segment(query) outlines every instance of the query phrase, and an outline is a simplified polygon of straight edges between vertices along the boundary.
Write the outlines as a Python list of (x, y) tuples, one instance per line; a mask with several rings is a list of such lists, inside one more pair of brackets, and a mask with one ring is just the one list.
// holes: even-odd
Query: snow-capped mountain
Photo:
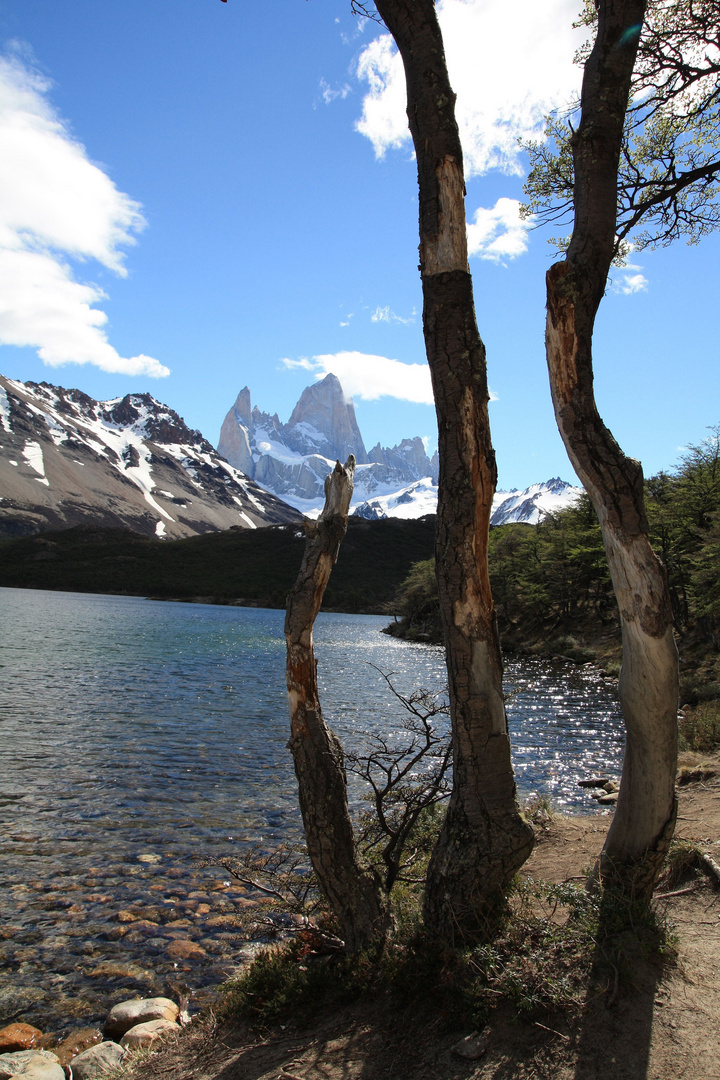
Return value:
[(323, 380), (308, 387), (304, 390), (287, 424), (280, 423), (277, 413), (271, 415), (251, 406), (250, 390), (245, 386), (224, 420), (218, 444), (219, 452), (237, 468), (266, 488), (309, 516), (317, 516), (324, 502), (324, 479), (337, 460), (344, 462), (350, 453), (355, 454), (356, 462), (354, 505), (375, 497), (392, 495), (412, 483), (429, 476), (437, 477), (437, 456), (429, 460), (421, 438), (405, 439), (396, 447), (384, 448), (378, 444), (367, 453), (357, 422), (352, 402), (347, 400), (336, 376), (329, 373)]
[[(574, 487), (558, 478), (554, 478), (544, 483), (533, 485), (522, 492), (515, 490), (509, 492), (497, 491), (494, 497), (490, 524), (494, 526), (515, 522), (535, 524), (546, 514), (560, 510), (572, 504), (583, 492), (582, 487)], [(415, 518), (436, 512), (438, 488), (428, 477), (391, 495), (378, 497), (366, 501), (355, 507), (353, 514), (372, 520), (389, 517)]]
[[(249, 388), (244, 387), (223, 422), (218, 449), (234, 466), (311, 518), (318, 515), (324, 503), (324, 480), (338, 459), (343, 462), (351, 452), (357, 460), (351, 514), (369, 519), (390, 517), (415, 518), (437, 512), (438, 452), (429, 460), (421, 437), (406, 439), (393, 448), (383, 448), (379, 443), (367, 452), (358, 426), (352, 402), (347, 400), (337, 377), (333, 373), (304, 390), (287, 424), (282, 424), (277, 416), (252, 408)], [(536, 524), (540, 517), (572, 503), (583, 490), (556, 478), (521, 491), (497, 491), (493, 504), (492, 525), (513, 521)]]
[(544, 483), (532, 485), (523, 491), (513, 490), (509, 492), (497, 491), (494, 497), (491, 524), (495, 526), (513, 522), (536, 524), (544, 515), (559, 511), (574, 503), (585, 492), (582, 487), (574, 487), (559, 478), (552, 478)]
[(177, 538), (236, 526), (250, 528), (300, 519), (299, 514), (226, 462), (198, 431), (191, 431), (174, 411), (145, 393), (99, 403), (80, 391), (55, 386), (15, 381), (0, 376), (0, 536), (26, 535), (47, 529), (89, 524), (129, 528), (145, 534)]

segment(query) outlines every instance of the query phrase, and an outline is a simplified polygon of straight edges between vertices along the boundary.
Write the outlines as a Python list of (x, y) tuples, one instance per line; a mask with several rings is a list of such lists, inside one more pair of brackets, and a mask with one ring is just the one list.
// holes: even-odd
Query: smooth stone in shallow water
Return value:
[(51, 1042), (45, 1042), (43, 1048), (51, 1050), (58, 1058), (61, 1065), (65, 1066), (75, 1057), (90, 1047), (102, 1041), (102, 1033), (98, 1028), (90, 1027), (73, 1029), (63, 1037), (61, 1042), (54, 1046)]
[(158, 1020), (175, 1021), (178, 1014), (178, 1007), (172, 1000), (162, 997), (129, 1000), (117, 1004), (111, 1009), (104, 1026), (105, 1035), (112, 1038), (120, 1037), (136, 1025)]
[(2, 1028), (0, 1032), (0, 1055), (29, 1049), (38, 1043), (42, 1036), (42, 1031), (28, 1024), (22, 1023), (14, 1023)]
[(45, 1001), (49, 996), (49, 992), (36, 986), (13, 986), (11, 987), (0, 988), (0, 1015), (8, 1019), (33, 1009), (37, 1011), (38, 1004)]
[(71, 1060), (73, 1080), (100, 1080), (110, 1074), (119, 1067), (125, 1055), (125, 1050), (115, 1042), (109, 1041), (90, 1047)]
[(144, 1023), (138, 1024), (126, 1032), (121, 1040), (120, 1045), (131, 1049), (146, 1046), (159, 1040), (171, 1033), (182, 1031), (180, 1025), (172, 1021), (159, 1019)]
[(612, 792), (608, 793), (605, 793), (597, 799), (598, 804), (603, 805), (615, 805), (618, 800), (618, 792)]
[(188, 960), (199, 959), (207, 955), (205, 950), (194, 942), (184, 939), (170, 941), (166, 949), (167, 956), (179, 959)]
[(610, 777), (606, 775), (604, 776), (598, 776), (578, 781), (578, 786), (585, 788), (603, 788), (606, 783), (610, 781)]
[(0, 1055), (0, 1080), (10, 1080), (10, 1078), (21, 1077), (25, 1080), (65, 1080), (65, 1073), (57, 1058), (54, 1054), (47, 1051), (31, 1049), (14, 1053)]

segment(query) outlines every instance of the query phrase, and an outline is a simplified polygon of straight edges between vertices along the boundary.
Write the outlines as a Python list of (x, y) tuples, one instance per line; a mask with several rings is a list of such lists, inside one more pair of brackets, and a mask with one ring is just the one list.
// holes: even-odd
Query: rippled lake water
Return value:
[[(233, 924), (234, 912), (251, 901), (218, 870), (193, 868), (195, 855), (232, 855), (247, 838), (269, 844), (298, 832), (299, 821), (290, 753), (284, 675), (283, 611), (157, 603), (139, 598), (0, 589), (0, 1022), (21, 1019), (56, 1028), (73, 1019), (96, 1023), (114, 1000), (186, 986), (197, 993), (227, 977), (245, 935)], [(545, 793), (567, 811), (594, 812), (595, 806), (576, 781), (597, 768), (619, 774), (623, 742), (614, 684), (592, 668), (527, 659), (507, 664), (508, 713), (520, 797)], [(380, 633), (386, 617), (322, 614), (315, 629), (320, 688), (326, 719), (346, 742), (357, 745), (366, 731), (393, 731), (399, 711), (377, 669), (390, 673), (402, 693), (420, 686), (441, 691), (445, 680), (442, 648), (401, 642)], [(173, 942), (193, 942), (185, 957)]]

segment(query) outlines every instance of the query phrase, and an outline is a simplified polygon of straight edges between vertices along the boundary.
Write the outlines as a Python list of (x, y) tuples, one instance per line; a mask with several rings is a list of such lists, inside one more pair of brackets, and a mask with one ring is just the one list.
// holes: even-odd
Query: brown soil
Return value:
[[(365, 1003), (320, 1018), (312, 1029), (296, 1033), (289, 1026), (258, 1040), (242, 1030), (218, 1026), (211, 1017), (193, 1024), (175, 1041), (137, 1063), (128, 1075), (139, 1080), (360, 1080), (608, 1080), (720, 1080), (720, 894), (706, 878), (659, 889), (655, 902), (675, 925), (679, 940), (677, 963), (659, 972), (656, 967), (639, 959), (630, 985), (616, 994), (589, 990), (582, 1007), (529, 1020), (498, 1010), (483, 1033), (488, 1047), (477, 1061), (462, 1060), (452, 1049), (470, 1030), (448, 1030), (447, 1017), (389, 1012), (385, 1002)], [(581, 877), (600, 849), (608, 823), (607, 816), (573, 818), (556, 816), (543, 832), (525, 873), (552, 882)], [(676, 836), (698, 843), (716, 862), (720, 860), (720, 771), (714, 778), (692, 782), (679, 788), (680, 805)], [(685, 755), (684, 765), (698, 765), (700, 756)], [(661, 891), (675, 893), (663, 899)]]

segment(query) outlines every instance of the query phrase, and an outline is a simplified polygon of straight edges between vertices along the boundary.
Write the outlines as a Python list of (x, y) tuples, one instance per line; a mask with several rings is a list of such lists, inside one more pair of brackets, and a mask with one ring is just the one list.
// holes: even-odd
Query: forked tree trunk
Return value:
[(605, 882), (631, 888), (639, 898), (650, 896), (674, 829), (676, 810), (674, 785), (677, 760), (678, 661), (672, 630), (672, 615), (666, 573), (651, 549), (643, 500), (643, 477), (640, 463), (625, 456), (598, 414), (593, 393), (592, 340), (595, 316), (604, 292), (615, 248), (618, 163), (633, 66), (646, 0), (600, 0), (597, 38), (584, 72), (581, 123), (572, 140), (575, 183), (575, 226), (566, 259), (552, 267), (547, 276), (547, 357), (555, 415), (567, 452), (592, 501), (599, 518), (622, 625), (623, 657), (619, 695), (626, 726), (626, 749), (617, 808), (596, 869)]
[(423, 320), (427, 357), (431, 372), (438, 420), (440, 465), (436, 565), (447, 656), (453, 741), (453, 789), (445, 821), (428, 870), (424, 917), (429, 928), (451, 939), (480, 934), (502, 890), (533, 849), (533, 832), (518, 810), (502, 688), (502, 663), (488, 571), (489, 523), (497, 471), (489, 430), (485, 350), (477, 329), (467, 254), (463, 161), (440, 29), (432, 0), (376, 0), (377, 9), (396, 42), (405, 67), (409, 123), (417, 157), (420, 213), (420, 264), (424, 301)]
[(348, 808), (346, 775), (341, 743), (324, 722), (319, 701), (313, 643), (313, 626), (347, 526), (348, 511), (353, 488), (355, 460), (352, 455), (344, 467), (338, 462), (325, 483), (325, 507), (316, 522), (306, 522), (306, 545), (298, 578), (288, 598), (285, 625), (287, 648), (287, 681), (291, 729), (289, 745), (293, 756), (308, 852), (322, 890), (340, 924), (346, 946), (351, 952), (383, 941), (389, 927), (388, 911), (377, 876), (361, 865), (357, 855)]

